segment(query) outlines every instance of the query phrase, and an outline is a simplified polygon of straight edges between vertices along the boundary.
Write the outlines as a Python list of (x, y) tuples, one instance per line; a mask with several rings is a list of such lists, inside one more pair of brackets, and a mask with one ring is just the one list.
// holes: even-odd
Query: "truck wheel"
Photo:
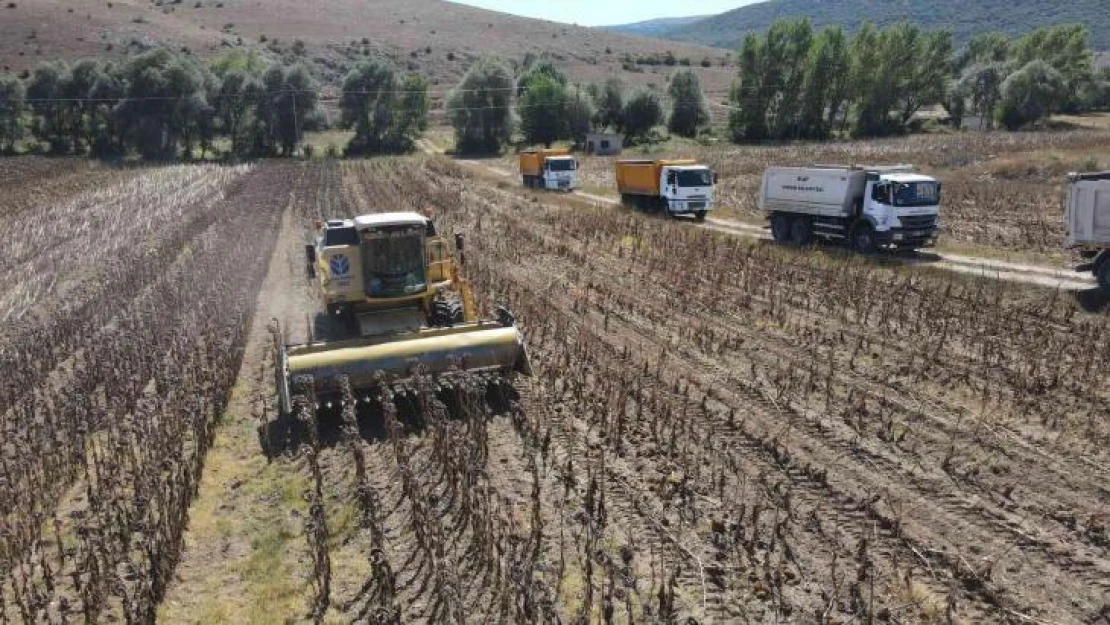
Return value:
[(877, 248), (874, 232), (870, 225), (864, 224), (856, 226), (853, 230), (851, 237), (852, 247), (858, 252), (864, 254), (873, 254)]
[(703, 210), (700, 210), (695, 212), (695, 219), (698, 221), (704, 221), (706, 217), (707, 211)]
[(811, 221), (803, 217), (799, 217), (794, 219), (790, 227), (790, 233), (792, 242), (796, 245), (803, 247), (810, 245), (813, 240), (813, 229)]
[(1102, 262), (1097, 271), (1097, 275), (1096, 275), (1098, 283), (1102, 289), (1110, 291), (1110, 259), (1108, 259)]
[(773, 240), (778, 243), (785, 243), (790, 239), (791, 231), (791, 219), (785, 215), (776, 213), (771, 217), (771, 228)]

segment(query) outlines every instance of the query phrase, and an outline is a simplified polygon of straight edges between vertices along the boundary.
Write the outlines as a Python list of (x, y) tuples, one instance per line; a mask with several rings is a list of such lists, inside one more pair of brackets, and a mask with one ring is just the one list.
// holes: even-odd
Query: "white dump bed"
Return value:
[(1069, 185), (1065, 218), (1067, 229), (1067, 246), (1110, 246), (1110, 172), (1097, 173), (1069, 175)]
[(758, 206), (764, 211), (780, 211), (831, 216), (847, 216), (851, 214), (855, 201), (863, 195), (866, 184), (867, 172), (860, 169), (845, 167), (770, 167), (764, 171)]

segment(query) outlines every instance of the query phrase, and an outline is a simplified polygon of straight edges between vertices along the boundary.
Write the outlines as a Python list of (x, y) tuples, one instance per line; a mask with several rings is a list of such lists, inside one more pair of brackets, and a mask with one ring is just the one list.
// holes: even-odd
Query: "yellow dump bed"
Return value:
[(637, 195), (660, 196), (659, 186), (662, 168), (669, 166), (689, 166), (696, 165), (697, 161), (690, 159), (676, 159), (634, 160), (625, 159), (616, 161), (616, 177), (619, 193), (623, 195)]
[(533, 176), (541, 176), (543, 173), (543, 165), (546, 158), (558, 156), (570, 156), (569, 150), (564, 148), (556, 148), (544, 149), (542, 148), (523, 151), (518, 154), (520, 170), (522, 175)]

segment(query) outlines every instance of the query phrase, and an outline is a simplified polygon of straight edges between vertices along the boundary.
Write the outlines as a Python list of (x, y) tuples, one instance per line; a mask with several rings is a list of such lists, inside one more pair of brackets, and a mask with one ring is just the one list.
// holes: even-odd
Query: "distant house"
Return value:
[(604, 133), (588, 133), (586, 137), (586, 152), (593, 155), (606, 156), (619, 155), (622, 151), (622, 139), (621, 135)]

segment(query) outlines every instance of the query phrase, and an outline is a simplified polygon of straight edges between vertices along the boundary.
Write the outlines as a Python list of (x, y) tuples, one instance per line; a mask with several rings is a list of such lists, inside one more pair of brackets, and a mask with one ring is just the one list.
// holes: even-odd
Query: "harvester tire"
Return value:
[(455, 294), (438, 295), (433, 304), (432, 325), (440, 327), (450, 327), (464, 321), (463, 308), (461, 302)]

